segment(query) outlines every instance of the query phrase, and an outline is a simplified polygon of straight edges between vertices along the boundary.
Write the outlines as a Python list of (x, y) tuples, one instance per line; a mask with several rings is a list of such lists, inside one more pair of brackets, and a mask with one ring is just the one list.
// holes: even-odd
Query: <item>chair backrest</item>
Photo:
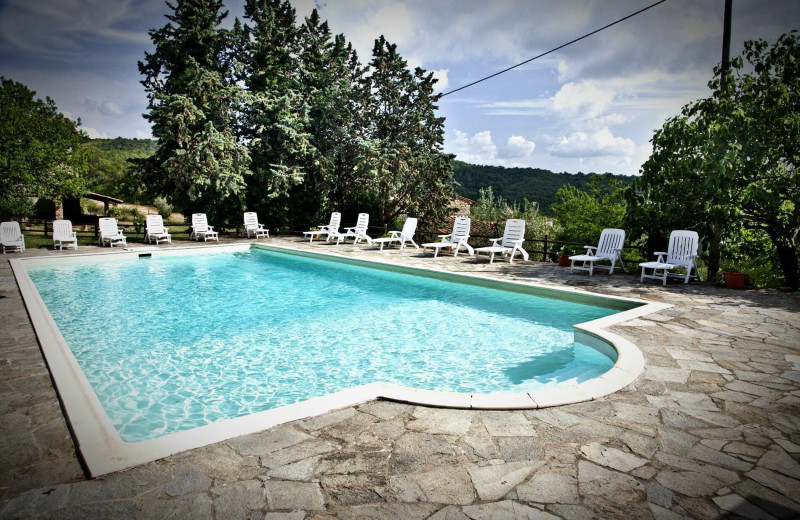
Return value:
[(417, 218), (407, 218), (402, 228), (400, 236), (401, 240), (406, 240), (412, 238), (415, 232), (417, 225)]
[(470, 232), (471, 224), (471, 219), (468, 217), (460, 216), (455, 219), (451, 236), (451, 241), (456, 242), (463, 238), (468, 240)]
[(110, 236), (117, 235), (119, 231), (118, 230), (117, 220), (112, 217), (105, 217), (99, 219), (99, 231), (102, 236)]
[(20, 227), (18, 222), (14, 221), (9, 221), (0, 223), (0, 242), (7, 244), (18, 242), (22, 234)]
[(341, 212), (332, 212), (329, 225), (328, 226), (329, 230), (338, 231), (341, 221)]
[(159, 233), (163, 232), (164, 227), (163, 223), (163, 219), (161, 215), (155, 214), (151, 214), (146, 216), (146, 228), (149, 233)]
[(358, 216), (357, 222), (354, 230), (358, 233), (366, 233), (368, 228), (369, 220), (369, 213), (360, 213)]
[(504, 234), (500, 245), (503, 247), (513, 247), (513, 242), (524, 239), (526, 223), (524, 219), (507, 219), (505, 226)]
[(73, 234), (72, 224), (70, 220), (54, 220), (53, 223), (53, 240), (72, 240)]
[(697, 232), (685, 230), (675, 230), (671, 232), (668, 249), (666, 262), (678, 265), (685, 265), (691, 262), (691, 257), (697, 255), (699, 243), (699, 237)]
[(625, 236), (626, 234), (624, 230), (608, 228), (602, 231), (597, 247), (596, 254), (601, 255), (613, 255), (624, 246)]
[(245, 212), (243, 216), (244, 222), (244, 228), (258, 228), (258, 218), (256, 212)]
[(196, 213), (192, 215), (192, 227), (195, 233), (200, 232), (204, 232), (208, 230), (208, 226), (207, 217), (205, 213)]

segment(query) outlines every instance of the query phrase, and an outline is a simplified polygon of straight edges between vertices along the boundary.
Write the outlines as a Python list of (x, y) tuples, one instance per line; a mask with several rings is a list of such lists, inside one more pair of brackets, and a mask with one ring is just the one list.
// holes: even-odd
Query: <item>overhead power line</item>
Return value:
[(542, 57), (561, 49), (586, 38), (604, 30), (610, 27), (635, 16), (660, 4), (666, 2), (666, 0), (661, 0), (642, 9), (622, 18), (584, 35), (522, 62), (502, 70), (478, 80), (442, 94), (440, 97), (446, 96), (482, 82), (521, 66)]

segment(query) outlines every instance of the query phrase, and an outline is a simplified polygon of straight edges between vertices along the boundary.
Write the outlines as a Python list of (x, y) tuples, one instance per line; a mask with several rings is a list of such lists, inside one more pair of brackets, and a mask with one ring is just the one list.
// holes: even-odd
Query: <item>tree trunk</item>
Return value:
[(721, 240), (723, 225), (722, 219), (718, 216), (716, 216), (712, 225), (712, 235), (709, 248), (709, 261), (707, 279), (712, 280), (714, 279), (719, 270), (720, 260), (720, 254)]
[(798, 263), (798, 252), (796, 246), (775, 241), (775, 244), (779, 262), (784, 276), (784, 284), (794, 289), (798, 289), (798, 284), (800, 271), (800, 267)]

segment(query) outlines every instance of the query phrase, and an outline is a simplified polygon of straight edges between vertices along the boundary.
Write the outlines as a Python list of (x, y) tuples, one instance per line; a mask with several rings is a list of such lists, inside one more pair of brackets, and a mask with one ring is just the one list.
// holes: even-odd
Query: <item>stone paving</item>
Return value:
[[(0, 448), (0, 518), (362, 519), (562, 519), (800, 518), (800, 295), (769, 291), (733, 291), (706, 285), (641, 283), (633, 274), (573, 274), (552, 264), (488, 262), (444, 255), (436, 259), (414, 250), (380, 252), (359, 246), (309, 243), (292, 238), (272, 238), (273, 243), (453, 271), (465, 271), (508, 280), (577, 287), (589, 291), (674, 304), (673, 308), (617, 326), (612, 330), (637, 344), (646, 356), (646, 369), (639, 379), (621, 391), (594, 401), (548, 409), (517, 411), (481, 411), (438, 409), (384, 401), (373, 401), (194, 450), (100, 478), (86, 479), (7, 261), (0, 262)], [(38, 250), (23, 255), (52, 255), (58, 252)]]

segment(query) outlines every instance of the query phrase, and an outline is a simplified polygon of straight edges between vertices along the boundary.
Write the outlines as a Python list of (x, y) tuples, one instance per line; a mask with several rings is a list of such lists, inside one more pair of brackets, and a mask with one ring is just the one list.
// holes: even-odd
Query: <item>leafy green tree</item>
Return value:
[[(695, 229), (705, 234), (709, 243), (709, 277), (713, 278), (719, 268), (721, 247), (726, 235), (739, 233), (742, 228), (763, 231), (773, 243), (786, 284), (796, 288), (798, 284), (798, 259), (797, 238), (800, 231), (800, 187), (795, 174), (800, 156), (800, 63), (800, 45), (795, 33), (784, 35), (772, 46), (762, 40), (746, 42), (743, 55), (732, 60), (732, 71), (725, 78), (718, 67), (710, 84), (712, 96), (686, 105), (679, 116), (672, 117), (653, 135), (653, 155), (642, 166), (642, 175), (630, 197), (629, 224), (648, 236), (649, 245), (675, 228)], [(745, 73), (745, 60), (751, 72)]]
[(36, 93), (22, 84), (0, 76), (0, 219), (17, 219), (32, 214), (33, 206), (29, 197), (36, 197), (55, 200), (68, 196), (78, 196), (85, 190), (81, 175), (86, 172), (84, 158), (79, 152), (81, 141), (84, 137), (78, 129), (80, 121), (72, 121), (59, 112), (53, 100), (48, 97), (43, 100), (34, 98)]
[(521, 206), (515, 202), (510, 203), (503, 198), (494, 194), (492, 187), (480, 188), (478, 198), (471, 208), (470, 215), (476, 221), (500, 223), (501, 227), (506, 219), (522, 219), (526, 221), (526, 229), (525, 236), (529, 239), (541, 239), (547, 234), (552, 233), (552, 223), (539, 210), (538, 204), (524, 199)]
[(413, 73), (408, 70), (406, 61), (397, 53), (396, 45), (388, 43), (382, 35), (375, 43), (366, 84), (371, 95), (365, 110), (369, 116), (367, 135), (369, 142), (369, 161), (376, 187), (373, 191), (376, 204), (378, 222), (384, 226), (403, 214), (413, 214), (433, 222), (440, 220), (447, 212), (447, 202), (453, 197), (451, 161), (453, 156), (443, 153), (444, 119), (435, 115), (437, 97), (433, 93), (435, 81), (432, 74), (417, 67)]
[(185, 212), (197, 209), (208, 214), (212, 221), (233, 220), (241, 208), (239, 196), (244, 187), (250, 161), (247, 148), (239, 142), (235, 133), (235, 124), (245, 101), (242, 88), (230, 80), (228, 49), (231, 35), (218, 27), (228, 14), (221, 11), (222, 0), (178, 0), (174, 3), (166, 2), (174, 13), (166, 16), (170, 20), (164, 27), (148, 32), (156, 48), (153, 53), (145, 53), (145, 60), (139, 63), (139, 70), (146, 78), (142, 81), (148, 96), (148, 112), (144, 115), (152, 125), (152, 131), (158, 142), (158, 148), (153, 157), (142, 162), (142, 180), (156, 193), (169, 196), (180, 210)]
[(625, 194), (628, 188), (616, 179), (599, 175), (593, 175), (590, 180), (586, 190), (582, 190), (572, 185), (563, 185), (556, 194), (557, 203), (551, 207), (558, 224), (558, 238), (567, 241), (584, 242), (588, 244), (596, 244), (604, 228), (621, 228), (626, 211)]

